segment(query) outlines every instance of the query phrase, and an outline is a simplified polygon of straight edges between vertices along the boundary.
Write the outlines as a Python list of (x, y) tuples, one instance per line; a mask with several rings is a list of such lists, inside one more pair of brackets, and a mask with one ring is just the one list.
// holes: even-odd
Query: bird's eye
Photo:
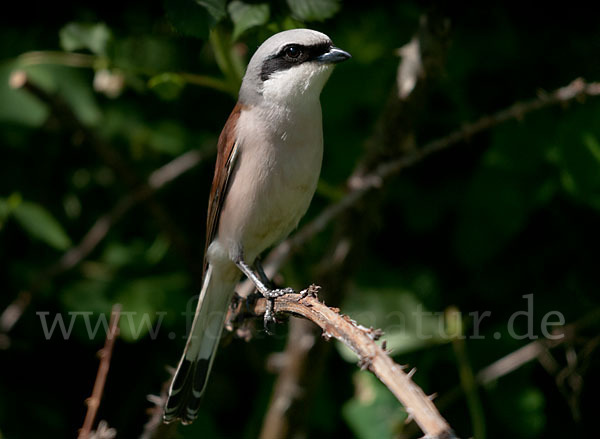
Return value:
[(285, 52), (286, 57), (293, 59), (297, 59), (301, 54), (302, 53), (301, 49), (297, 46), (290, 46), (286, 48), (284, 54)]

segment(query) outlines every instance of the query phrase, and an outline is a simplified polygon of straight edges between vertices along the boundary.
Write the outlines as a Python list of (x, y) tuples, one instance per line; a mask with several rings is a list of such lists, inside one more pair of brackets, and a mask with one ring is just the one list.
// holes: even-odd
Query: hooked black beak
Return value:
[(317, 62), (327, 63), (331, 63), (335, 64), (347, 60), (352, 56), (347, 52), (339, 48), (332, 46), (329, 51), (323, 54), (316, 58)]

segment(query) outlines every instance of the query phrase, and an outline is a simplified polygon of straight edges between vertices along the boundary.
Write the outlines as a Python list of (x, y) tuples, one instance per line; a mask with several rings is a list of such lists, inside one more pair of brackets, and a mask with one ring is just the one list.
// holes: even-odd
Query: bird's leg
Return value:
[[(295, 293), (295, 292), (292, 288), (272, 289), (267, 286), (254, 272), (250, 266), (244, 261), (241, 259), (235, 262), (238, 267), (254, 284), (257, 289), (265, 298), (272, 299), (288, 294)], [(265, 283), (271, 283), (267, 278)]]
[(267, 286), (272, 289), (274, 286), (273, 282), (269, 279), (264, 270), (261, 260), (257, 258), (254, 263), (254, 265), (256, 272), (263, 283)]
[[(264, 317), (264, 329), (270, 336), (271, 332), (268, 325), (271, 323), (277, 323), (273, 310), (274, 306), (274, 298), (268, 298), (266, 304), (265, 312)], [(272, 290), (274, 286), (273, 282), (269, 279), (265, 272), (261, 262), (259, 258), (257, 258), (254, 263), (254, 266), (256, 273), (262, 282), (268, 287)]]
[(261, 267), (259, 270), (259, 276), (257, 276), (249, 265), (241, 258), (235, 262), (238, 267), (254, 284), (256, 288), (267, 300), (267, 304), (264, 317), (264, 323), (265, 329), (268, 333), (268, 322), (276, 322), (273, 310), (274, 299), (289, 293), (296, 293), (292, 288), (276, 289), (269, 288), (266, 284), (271, 284)]

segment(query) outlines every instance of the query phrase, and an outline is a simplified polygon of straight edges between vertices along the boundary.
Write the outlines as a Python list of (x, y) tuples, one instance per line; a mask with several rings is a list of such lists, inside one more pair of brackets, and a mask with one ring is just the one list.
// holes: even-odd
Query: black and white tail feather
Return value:
[(190, 424), (198, 415), (202, 396), (205, 390), (208, 378), (220, 339), (228, 306), (233, 295), (236, 283), (221, 276), (209, 265), (205, 275), (203, 285), (192, 326), (185, 349), (172, 381), (164, 411), (163, 418), (165, 423), (179, 420), (184, 424)]

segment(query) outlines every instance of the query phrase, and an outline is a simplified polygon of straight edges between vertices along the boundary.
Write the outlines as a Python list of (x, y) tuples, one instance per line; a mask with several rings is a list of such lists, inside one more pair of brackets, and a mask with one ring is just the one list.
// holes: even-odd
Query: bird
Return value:
[[(327, 35), (311, 29), (291, 29), (273, 35), (262, 43), (249, 61), (239, 92), (238, 99), (218, 139), (216, 166), (209, 198), (202, 286), (192, 326), (182, 355), (170, 386), (163, 414), (164, 422), (180, 421), (188, 425), (197, 417), (223, 327), (226, 314), (238, 282), (243, 274), (252, 281), (259, 293), (270, 299), (294, 291), (289, 288), (273, 289), (258, 260), (260, 254), (284, 239), (295, 229), (307, 210), (315, 192), (320, 173), (323, 153), (323, 136), (320, 94), (335, 65), (352, 57), (349, 53), (335, 46)], [(265, 319), (273, 318), (270, 310), (265, 315)]]

